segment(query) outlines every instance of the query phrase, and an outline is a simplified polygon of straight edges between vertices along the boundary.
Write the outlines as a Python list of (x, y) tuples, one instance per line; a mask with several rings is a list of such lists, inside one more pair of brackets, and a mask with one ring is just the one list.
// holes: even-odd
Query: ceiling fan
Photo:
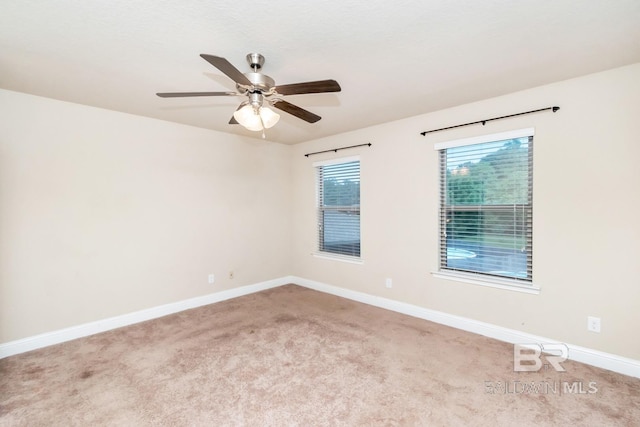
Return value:
[(180, 97), (213, 96), (246, 96), (246, 100), (242, 102), (231, 118), (228, 124), (239, 124), (252, 131), (263, 131), (264, 138), (264, 130), (276, 124), (280, 116), (265, 105), (265, 103), (280, 110), (288, 113), (307, 122), (312, 123), (319, 121), (322, 117), (284, 100), (282, 96), (289, 95), (335, 92), (341, 91), (340, 85), (334, 80), (324, 80), (281, 85), (276, 85), (274, 79), (259, 72), (266, 60), (260, 53), (250, 53), (245, 57), (252, 71), (244, 74), (224, 58), (206, 54), (201, 54), (200, 56), (233, 80), (236, 84), (236, 92), (191, 92), (157, 93), (156, 95), (163, 98)]

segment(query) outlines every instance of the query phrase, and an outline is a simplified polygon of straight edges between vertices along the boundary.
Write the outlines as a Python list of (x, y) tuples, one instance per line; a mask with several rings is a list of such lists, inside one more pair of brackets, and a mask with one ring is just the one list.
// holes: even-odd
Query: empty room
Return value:
[(0, 426), (297, 426), (640, 425), (640, 173), (640, 2), (634, 0), (536, 1), (292, 1), (23, 1), (0, 4)]

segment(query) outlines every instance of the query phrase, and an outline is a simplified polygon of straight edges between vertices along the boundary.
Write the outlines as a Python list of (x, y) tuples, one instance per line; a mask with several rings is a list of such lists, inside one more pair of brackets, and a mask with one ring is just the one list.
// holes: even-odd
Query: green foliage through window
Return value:
[(441, 245), (440, 268), (508, 278), (532, 282), (532, 149), (533, 137), (520, 138), (453, 147), (441, 150)]

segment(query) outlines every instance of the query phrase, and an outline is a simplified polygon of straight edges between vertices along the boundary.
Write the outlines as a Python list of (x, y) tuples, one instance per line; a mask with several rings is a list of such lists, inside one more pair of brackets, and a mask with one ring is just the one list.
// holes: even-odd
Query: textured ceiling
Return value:
[(335, 78), (343, 88), (339, 93), (289, 96), (285, 99), (323, 117), (319, 122), (311, 125), (283, 112), (281, 121), (266, 133), (268, 140), (291, 144), (424, 113), (640, 61), (640, 0), (529, 0), (393, 0), (325, 0), (317, 3), (294, 0), (247, 1), (227, 0), (29, 0), (3, 1), (0, 5), (0, 88), (254, 137), (261, 135), (227, 123), (242, 99), (238, 97), (164, 99), (156, 97), (155, 92), (236, 90), (231, 80), (200, 57), (201, 52), (224, 57), (243, 72), (249, 71), (244, 55), (256, 51), (267, 57), (263, 72), (282, 84)]

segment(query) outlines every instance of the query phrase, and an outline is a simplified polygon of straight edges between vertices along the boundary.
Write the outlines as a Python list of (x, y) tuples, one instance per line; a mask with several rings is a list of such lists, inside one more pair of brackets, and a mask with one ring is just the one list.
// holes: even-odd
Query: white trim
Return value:
[(356, 161), (360, 161), (360, 156), (350, 156), (348, 157), (343, 157), (325, 160), (313, 162), (312, 165), (314, 167), (318, 167), (337, 164), (344, 163), (348, 163)]
[[(315, 290), (437, 323), (511, 343), (545, 344), (558, 341), (470, 319), (441, 312), (386, 298), (376, 296), (294, 276), (285, 276), (280, 278), (215, 293), (131, 313), (10, 342), (0, 344), (0, 359), (14, 355), (121, 327), (175, 313), (181, 311), (206, 305), (292, 283)], [(566, 344), (569, 349), (569, 359), (634, 377), (640, 378), (640, 361), (571, 344)]]
[(33, 336), (22, 339), (0, 344), (0, 359), (10, 356), (76, 339), (141, 322), (161, 317), (194, 308), (215, 303), (291, 283), (291, 277), (283, 277), (276, 279), (231, 289), (189, 299), (150, 308), (122, 315)]
[(449, 148), (457, 147), (489, 142), (500, 141), (524, 137), (532, 136), (536, 133), (534, 128), (526, 128), (522, 129), (509, 131), (467, 138), (435, 143), (433, 148), (436, 150), (441, 150)]
[(355, 264), (364, 264), (364, 260), (360, 257), (349, 256), (347, 255), (334, 254), (326, 252), (313, 252), (312, 255), (317, 258), (340, 261)]
[(540, 288), (532, 284), (530, 285), (524, 285), (516, 280), (511, 280), (507, 279), (501, 280), (498, 278), (493, 279), (487, 276), (487, 279), (482, 278), (475, 275), (466, 275), (462, 273), (445, 271), (431, 272), (433, 277), (448, 280), (501, 289), (532, 294), (540, 294)]
[[(290, 282), (318, 291), (335, 295), (363, 303), (430, 321), (514, 344), (531, 343), (543, 344), (554, 343), (559, 341), (475, 320), (428, 309), (410, 304), (342, 288), (298, 277), (291, 277)], [(565, 343), (569, 349), (569, 359), (597, 367), (609, 370), (633, 377), (640, 378), (640, 361), (571, 344)]]

